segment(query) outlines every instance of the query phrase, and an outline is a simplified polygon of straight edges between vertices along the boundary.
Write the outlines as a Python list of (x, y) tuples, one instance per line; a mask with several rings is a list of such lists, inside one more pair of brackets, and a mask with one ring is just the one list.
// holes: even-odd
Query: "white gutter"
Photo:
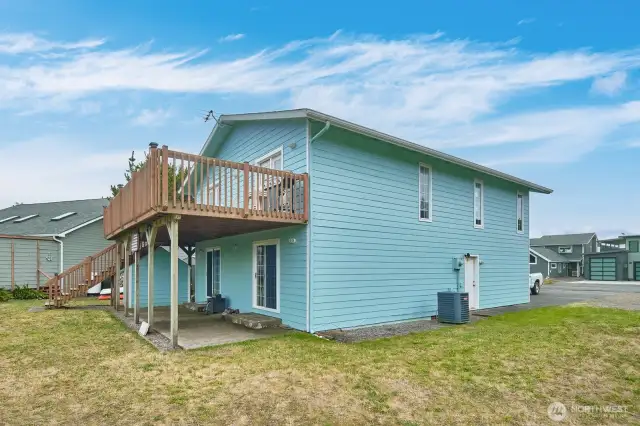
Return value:
[(59, 268), (61, 274), (64, 270), (64, 245), (62, 240), (57, 239), (58, 236), (53, 236), (52, 239), (60, 244), (60, 260), (59, 258), (60, 263)]

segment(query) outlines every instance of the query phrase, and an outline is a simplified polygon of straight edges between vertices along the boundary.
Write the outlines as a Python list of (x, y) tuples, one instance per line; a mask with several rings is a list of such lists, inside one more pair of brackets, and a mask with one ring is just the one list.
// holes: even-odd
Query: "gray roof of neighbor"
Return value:
[(580, 245), (587, 244), (596, 233), (583, 233), (581, 234), (575, 234), (553, 235), (546, 235), (539, 238), (534, 238), (530, 240), (530, 246), (533, 247), (547, 246), (574, 245)]
[[(0, 210), (0, 234), (13, 235), (58, 235), (87, 222), (103, 216), (103, 207), (108, 206), (108, 200), (101, 198), (95, 199), (54, 202), (31, 204), (21, 204)], [(14, 216), (18, 217), (7, 220), (5, 220)], [(75, 213), (71, 215), (64, 215), (67, 213)], [(38, 215), (33, 217), (26, 219), (32, 215)], [(22, 222), (20, 218), (26, 218)]]
[(570, 262), (570, 259), (561, 254), (557, 253), (553, 250), (542, 247), (531, 247), (530, 250), (549, 260), (551, 262)]

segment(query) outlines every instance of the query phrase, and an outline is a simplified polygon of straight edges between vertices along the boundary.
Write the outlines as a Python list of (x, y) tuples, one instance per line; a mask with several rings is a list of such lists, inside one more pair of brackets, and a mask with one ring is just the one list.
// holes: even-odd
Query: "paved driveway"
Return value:
[(560, 281), (550, 285), (543, 285), (539, 295), (532, 295), (530, 303), (526, 304), (480, 310), (474, 314), (484, 316), (490, 316), (497, 315), (502, 313), (547, 306), (561, 305), (593, 299), (597, 299), (624, 294), (634, 293), (640, 297), (640, 282), (590, 282), (570, 281), (564, 282)]

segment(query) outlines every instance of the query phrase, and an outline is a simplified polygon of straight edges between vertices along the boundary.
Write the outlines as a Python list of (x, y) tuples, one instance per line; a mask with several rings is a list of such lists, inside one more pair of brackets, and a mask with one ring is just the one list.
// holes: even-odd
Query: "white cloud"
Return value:
[[(621, 126), (636, 123), (637, 116), (627, 110), (635, 108), (634, 103), (589, 108), (579, 105), (564, 109), (528, 112), (506, 106), (513, 100), (567, 84), (608, 76), (608, 83), (597, 83), (610, 88), (625, 75), (625, 70), (640, 68), (640, 50), (631, 50), (605, 53), (577, 50), (541, 54), (522, 51), (513, 41), (502, 43), (483, 43), (466, 40), (447, 40), (442, 33), (413, 36), (409, 38), (389, 40), (371, 36), (350, 36), (337, 31), (331, 37), (294, 41), (279, 47), (229, 59), (219, 59), (204, 51), (152, 51), (148, 45), (123, 49), (110, 49), (105, 45), (70, 52), (58, 58), (0, 66), (0, 108), (26, 108), (31, 104), (67, 107), (73, 103), (104, 92), (140, 91), (170, 93), (213, 93), (239, 95), (273, 94), (285, 99), (284, 104), (293, 107), (311, 107), (418, 142), (445, 149), (452, 147), (514, 145), (518, 151), (502, 158), (499, 162), (542, 161), (559, 161), (549, 156), (536, 155), (545, 146), (574, 150), (573, 156), (558, 156), (564, 161), (573, 161), (596, 147)], [(138, 125), (157, 125), (170, 116), (171, 111), (146, 109), (131, 121)]]
[(526, 18), (518, 21), (517, 24), (518, 26), (523, 25), (530, 24), (534, 22), (535, 22), (536, 19), (534, 18)]
[(144, 109), (136, 116), (132, 120), (133, 125), (145, 126), (160, 126), (166, 124), (165, 121), (173, 115), (171, 111), (164, 109), (161, 108), (153, 110), (149, 109)]
[(106, 40), (102, 39), (90, 39), (69, 43), (50, 41), (29, 33), (6, 33), (0, 35), (0, 54), (16, 54), (32, 52), (43, 52), (53, 50), (63, 50), (86, 49), (95, 48), (103, 44)]
[(619, 93), (625, 86), (627, 77), (627, 73), (624, 71), (616, 71), (607, 76), (596, 78), (593, 82), (591, 88), (592, 92), (609, 96), (612, 96)]
[(0, 192), (0, 208), (8, 207), (16, 202), (35, 202), (54, 201), (89, 198), (97, 198), (109, 195), (109, 185), (123, 181), (123, 173), (127, 166), (126, 162), (131, 153), (126, 151), (111, 151), (102, 147), (99, 152), (92, 151), (92, 144), (72, 143), (66, 137), (50, 137), (4, 143), (0, 147), (0, 158), (21, 160), (25, 161), (4, 161), (0, 170), (0, 182), (16, 182), (20, 184), (5, 184)]
[(242, 33), (238, 33), (236, 34), (230, 34), (220, 38), (219, 41), (220, 42), (227, 42), (236, 41), (244, 38), (245, 36), (246, 35)]

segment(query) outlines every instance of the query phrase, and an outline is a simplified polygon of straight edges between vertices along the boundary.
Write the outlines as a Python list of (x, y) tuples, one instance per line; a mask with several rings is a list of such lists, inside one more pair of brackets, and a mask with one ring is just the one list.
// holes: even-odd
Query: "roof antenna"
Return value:
[(215, 113), (213, 110), (209, 110), (203, 118), (204, 122), (207, 122), (212, 119), (215, 120), (217, 125), (221, 124), (220, 123), (218, 119), (215, 115)]

